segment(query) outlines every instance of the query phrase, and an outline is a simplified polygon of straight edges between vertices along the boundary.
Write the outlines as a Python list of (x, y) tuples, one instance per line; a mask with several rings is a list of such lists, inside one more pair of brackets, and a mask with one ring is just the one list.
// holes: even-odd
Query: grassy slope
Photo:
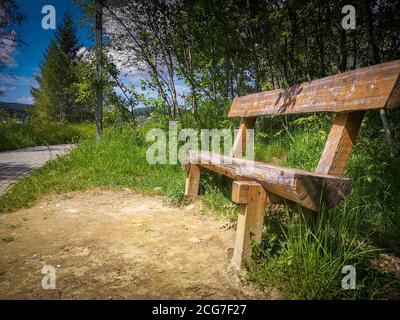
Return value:
[(12, 150), (34, 146), (43, 145), (49, 145), (71, 143), (75, 143), (81, 138), (85, 138), (93, 135), (93, 130), (94, 126), (90, 124), (82, 125), (69, 124), (67, 125), (47, 124), (41, 127), (37, 127), (30, 124), (18, 124), (13, 120), (9, 120), (5, 123), (0, 123), (0, 151)]
[[(375, 139), (366, 138), (368, 132), (364, 132), (354, 152), (346, 175), (354, 178), (356, 186), (352, 195), (327, 218), (317, 221), (315, 228), (308, 228), (298, 222), (294, 213), (301, 212), (298, 208), (286, 208), (285, 212), (268, 209), (266, 217), (266, 226), (262, 244), (255, 248), (255, 263), (250, 269), (249, 277), (258, 284), (273, 283), (289, 298), (345, 298), (360, 297), (373, 298), (381, 295), (382, 279), (370, 266), (370, 259), (375, 255), (365, 243), (394, 248), (400, 248), (399, 215), (400, 199), (396, 196), (400, 187), (398, 160), (392, 160), (382, 136)], [(8, 212), (31, 204), (42, 195), (51, 192), (58, 193), (73, 190), (82, 190), (92, 187), (116, 188), (127, 187), (142, 193), (167, 195), (176, 204), (183, 198), (184, 176), (178, 165), (148, 165), (145, 155), (146, 145), (143, 138), (144, 127), (141, 131), (121, 127), (106, 130), (103, 144), (98, 148), (92, 139), (81, 143), (68, 158), (62, 158), (47, 165), (13, 187), (0, 201), (0, 212)], [(315, 168), (329, 128), (328, 122), (314, 123), (310, 125), (302, 124), (291, 137), (283, 134), (272, 139), (260, 137), (256, 146), (257, 159), (310, 170)], [(217, 214), (235, 220), (237, 209), (230, 201), (230, 188), (224, 179), (214, 175), (204, 175), (201, 188), (206, 195), (203, 201), (207, 208)], [(357, 290), (343, 291), (340, 286), (341, 268), (347, 264), (355, 265), (357, 270)]]
[(106, 130), (103, 144), (98, 147), (91, 138), (81, 143), (78, 148), (74, 149), (69, 157), (64, 157), (52, 162), (47, 163), (44, 167), (36, 171), (30, 176), (13, 186), (5, 196), (0, 199), (0, 212), (6, 212), (31, 205), (42, 195), (48, 193), (60, 193), (68, 191), (82, 190), (93, 187), (121, 188), (126, 187), (145, 193), (152, 194), (158, 193), (167, 194), (183, 187), (184, 175), (178, 166), (162, 165), (148, 166), (144, 146), (140, 145), (136, 132), (127, 128), (119, 128), (111, 130)]

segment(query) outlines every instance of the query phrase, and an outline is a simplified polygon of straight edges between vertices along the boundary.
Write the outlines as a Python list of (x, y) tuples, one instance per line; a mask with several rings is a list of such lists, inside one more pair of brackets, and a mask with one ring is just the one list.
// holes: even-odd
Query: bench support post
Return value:
[(266, 197), (266, 193), (261, 184), (253, 181), (236, 181), (233, 183), (232, 196), (232, 200), (240, 205), (240, 211), (237, 224), (236, 236), (233, 254), (231, 263), (237, 268), (241, 269), (244, 262), (250, 262), (251, 258), (251, 244), (252, 240), (260, 244), (262, 234)]
[(337, 114), (330, 132), (322, 155), (316, 170), (316, 173), (330, 175), (339, 176), (343, 175), (353, 147), (355, 144), (357, 135), (364, 116), (364, 111), (356, 111), (358, 112), (340, 113)]
[(198, 166), (193, 164), (187, 164), (182, 166), (183, 170), (187, 172), (186, 182), (185, 186), (184, 201), (186, 203), (194, 201), (198, 199), (199, 197), (198, 193), (199, 193), (200, 174), (200, 170)]
[(252, 129), (253, 129), (256, 121), (256, 117), (253, 117), (249, 118), (242, 118), (242, 120), (241, 124), (234, 141), (232, 149), (230, 152), (229, 156), (238, 158), (242, 158), (245, 157), (246, 153), (247, 134), (247, 130)]

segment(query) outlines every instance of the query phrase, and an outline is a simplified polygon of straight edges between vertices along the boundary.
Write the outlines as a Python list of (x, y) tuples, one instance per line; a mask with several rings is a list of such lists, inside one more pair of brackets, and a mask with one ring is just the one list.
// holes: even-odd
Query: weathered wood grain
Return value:
[(229, 156), (234, 157), (243, 157), (245, 156), (246, 148), (247, 134), (247, 130), (252, 129), (253, 129), (256, 121), (256, 117), (252, 117), (254, 118), (243, 118), (239, 129), (235, 138), (233, 146), (231, 151), (230, 152)]
[(266, 197), (266, 193), (262, 185), (253, 181), (236, 181), (233, 183), (232, 194), (232, 200), (240, 204), (240, 210), (238, 218), (234, 249), (232, 259), (232, 264), (239, 269), (243, 266), (244, 262), (250, 262), (251, 258), (251, 242), (254, 241), (260, 243), (262, 234)]
[(390, 96), (387, 102), (385, 107), (386, 109), (390, 109), (395, 108), (400, 106), (400, 74), (397, 79), (396, 83), (394, 86)]
[(208, 170), (227, 176), (234, 180), (250, 180), (258, 182), (268, 191), (277, 196), (296, 202), (304, 207), (315, 211), (319, 210), (322, 203), (328, 209), (337, 205), (350, 194), (353, 180), (326, 175), (320, 175), (297, 169), (286, 168), (248, 160), (239, 158), (228, 157), (210, 153), (211, 152), (190, 151), (188, 159), (191, 164), (196, 164), (201, 168)]
[(346, 166), (351, 154), (352, 149), (355, 144), (356, 138), (364, 115), (364, 111), (356, 111), (358, 112), (344, 113), (337, 114), (330, 132), (323, 152), (316, 170), (316, 173), (336, 176), (343, 176)]
[(184, 198), (185, 202), (190, 202), (195, 200), (198, 199), (199, 186), (200, 180), (200, 170), (198, 166), (194, 164), (190, 164), (190, 167), (186, 165), (183, 167), (186, 172), (187, 170), (187, 175), (186, 180)]
[(316, 112), (344, 112), (368, 110), (375, 110), (385, 108), (394, 108), (400, 106), (400, 60), (355, 70), (297, 85), (287, 89), (281, 89), (258, 93), (236, 98), (234, 100), (229, 113), (229, 117), (254, 117), (264, 115), (281, 115)]

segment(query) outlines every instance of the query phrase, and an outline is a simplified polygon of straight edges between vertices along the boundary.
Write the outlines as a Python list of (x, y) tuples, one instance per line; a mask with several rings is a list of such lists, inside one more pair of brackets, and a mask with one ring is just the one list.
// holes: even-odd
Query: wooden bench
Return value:
[[(202, 151), (190, 151), (188, 157), (189, 164), (184, 166), (187, 173), (185, 199), (189, 201), (198, 198), (200, 175), (200, 169), (211, 171), (227, 176), (234, 180), (232, 190), (232, 200), (240, 205), (240, 212), (238, 220), (232, 263), (239, 268), (251, 258), (251, 239), (257, 242), (261, 240), (265, 207), (265, 203), (281, 203), (285, 200), (293, 201), (307, 209), (317, 212), (323, 205), (327, 210), (335, 207), (351, 193), (353, 180), (342, 177), (356, 139), (365, 111), (396, 108), (400, 103), (400, 60), (392, 62), (355, 70), (301, 84), (287, 89), (281, 89), (248, 95), (234, 99), (228, 116), (243, 119), (236, 137), (229, 157)], [(310, 113), (317, 112), (335, 112), (336, 116), (315, 173), (243, 159), (246, 147), (246, 129), (252, 129), (258, 116), (272, 116)]]

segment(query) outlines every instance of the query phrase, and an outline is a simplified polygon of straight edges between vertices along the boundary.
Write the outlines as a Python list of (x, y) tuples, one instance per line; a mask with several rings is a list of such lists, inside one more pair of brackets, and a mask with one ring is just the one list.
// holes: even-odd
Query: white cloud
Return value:
[(0, 85), (5, 86), (8, 88), (10, 87), (19, 86), (33, 86), (37, 85), (36, 81), (33, 76), (15, 76), (0, 74)]
[(133, 57), (131, 52), (129, 54), (118, 51), (111, 48), (107, 50), (107, 55), (110, 61), (115, 64), (120, 73), (121, 77), (128, 77), (128, 76), (132, 79), (138, 79), (136, 80), (144, 79), (148, 79), (150, 76), (149, 72), (145, 71), (145, 66), (138, 64), (140, 65), (134, 63), (135, 58)]
[(21, 97), (16, 100), (19, 103), (29, 104), (33, 104), (34, 102), (34, 100), (32, 96), (23, 96), (25, 97)]
[(80, 47), (78, 50), (77, 55), (80, 56), (85, 55), (88, 51), (89, 50), (85, 47)]
[(182, 84), (176, 84), (175, 87), (178, 95), (185, 95), (190, 94), (190, 91), (188, 86), (184, 84), (180, 85)]
[[(134, 42), (127, 33), (126, 29), (124, 28), (108, 10), (105, 10), (104, 15), (104, 32), (111, 40), (111, 41), (117, 37), (125, 37), (125, 43), (123, 47), (117, 46), (108, 46), (105, 50), (107, 56), (116, 66), (120, 73), (121, 77), (129, 76), (132, 79), (138, 80), (143, 79), (147, 79), (150, 77), (150, 73), (146, 69), (146, 65), (140, 61), (135, 56), (136, 50)], [(115, 7), (111, 10), (117, 15), (119, 19), (123, 20), (125, 25), (129, 28), (133, 30), (138, 22), (132, 21), (130, 17), (126, 15), (123, 7)], [(125, 6), (129, 8), (129, 5)]]

